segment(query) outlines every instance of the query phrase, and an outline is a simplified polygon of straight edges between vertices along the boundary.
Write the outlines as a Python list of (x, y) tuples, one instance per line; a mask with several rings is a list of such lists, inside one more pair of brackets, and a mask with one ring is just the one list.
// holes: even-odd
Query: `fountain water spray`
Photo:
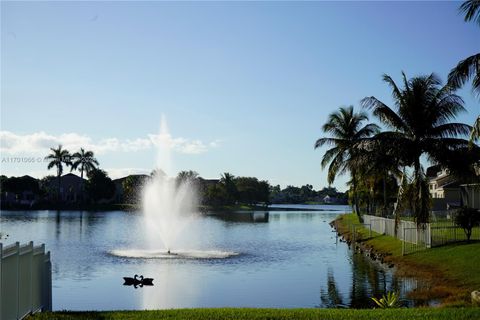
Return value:
[[(235, 252), (212, 250), (193, 250), (194, 247), (201, 247), (195, 222), (197, 215), (198, 201), (196, 183), (187, 179), (180, 182), (166, 175), (172, 173), (171, 158), (171, 150), (173, 146), (173, 140), (168, 131), (166, 119), (162, 116), (159, 134), (155, 136), (154, 143), (158, 150), (156, 167), (158, 168), (146, 182), (142, 191), (142, 208), (145, 224), (144, 229), (148, 248), (126, 250), (122, 249), (110, 251), (113, 255), (132, 258), (167, 258), (200, 259), (221, 259), (239, 255)], [(184, 249), (186, 245), (188, 249)]]
[[(150, 245), (158, 247), (158, 243), (162, 243), (166, 251), (169, 253), (175, 249), (175, 244), (180, 234), (185, 228), (194, 219), (194, 213), (197, 208), (197, 198), (195, 190), (191, 181), (183, 181), (178, 183), (174, 180), (160, 175), (156, 175), (144, 186), (142, 203), (146, 226), (148, 241)], [(189, 235), (185, 233), (182, 235), (183, 241)]]
[[(157, 168), (159, 168), (149, 181), (143, 187), (142, 208), (145, 219), (148, 241), (153, 246), (158, 246), (160, 241), (169, 254), (174, 248), (175, 243), (183, 229), (191, 222), (197, 209), (197, 194), (194, 181), (187, 180), (177, 181), (168, 177), (160, 170), (164, 170), (169, 174), (171, 171), (171, 155), (172, 139), (168, 131), (167, 123), (165, 118), (162, 114), (160, 132), (155, 142), (158, 151), (157, 158)], [(183, 240), (189, 235), (187, 234), (182, 235)]]

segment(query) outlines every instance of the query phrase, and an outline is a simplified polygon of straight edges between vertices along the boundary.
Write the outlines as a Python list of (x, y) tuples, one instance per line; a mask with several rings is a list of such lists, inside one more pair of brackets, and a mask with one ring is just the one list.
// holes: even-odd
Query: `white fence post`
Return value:
[(33, 242), (27, 244), (22, 246), (18, 242), (13, 245), (5, 247), (0, 243), (0, 319), (5, 320), (22, 319), (26, 316), (39, 310), (51, 310), (51, 277), (50, 252), (45, 253), (45, 246), (34, 247)]

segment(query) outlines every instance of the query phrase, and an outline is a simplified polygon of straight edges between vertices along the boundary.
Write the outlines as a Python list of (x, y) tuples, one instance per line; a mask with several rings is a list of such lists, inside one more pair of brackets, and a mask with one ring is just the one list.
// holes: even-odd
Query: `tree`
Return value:
[(40, 192), (42, 195), (44, 197), (51, 201), (55, 196), (56, 194), (55, 181), (57, 177), (53, 175), (48, 175), (44, 177), (39, 181)]
[[(448, 83), (455, 88), (461, 88), (469, 79), (473, 79), (473, 92), (480, 97), (480, 53), (477, 53), (459, 62), (456, 67), (452, 69), (448, 77)], [(470, 21), (472, 20), (476, 22), (480, 25), (480, 0), (467, 0), (460, 7), (460, 11), (465, 14), (464, 21)]]
[(421, 155), (426, 155), (434, 162), (442, 164), (443, 156), (446, 152), (454, 152), (468, 145), (468, 141), (460, 138), (470, 133), (470, 126), (462, 123), (456, 123), (450, 122), (456, 115), (465, 110), (462, 99), (453, 93), (453, 89), (448, 85), (442, 87), (439, 78), (434, 74), (407, 79), (406, 75), (402, 71), (404, 88), (400, 89), (391, 77), (385, 74), (382, 79), (391, 87), (394, 104), (393, 109), (373, 96), (364, 98), (361, 104), (366, 108), (372, 110), (374, 115), (391, 131), (385, 131), (377, 134), (375, 138), (390, 146), (391, 153), (404, 165), (413, 167), (415, 191), (414, 217), (419, 225), (423, 225), (428, 222), (430, 196), (426, 179), (420, 161)]
[(71, 156), (68, 150), (62, 149), (62, 145), (59, 145), (58, 148), (49, 148), (53, 152), (44, 158), (50, 161), (47, 167), (49, 170), (56, 166), (57, 174), (58, 187), (57, 192), (57, 201), (60, 201), (60, 194), (61, 176), (63, 172), (63, 165), (69, 166), (72, 165), (71, 160)]
[(459, 209), (455, 217), (455, 223), (464, 230), (467, 237), (467, 241), (470, 241), (471, 236), (472, 232), (472, 229), (480, 224), (480, 213), (477, 209), (464, 207)]
[(88, 173), (95, 169), (99, 164), (94, 155), (93, 151), (85, 151), (82, 147), (79, 152), (74, 153), (71, 157), (72, 160), (71, 171), (79, 169), (82, 180), (81, 184), (82, 194), (82, 202), (84, 198), (83, 192), (84, 194), (84, 188), (83, 181), (84, 171), (88, 176)]
[(74, 153), (71, 157), (72, 160), (71, 171), (79, 169), (81, 175), (82, 180), (84, 172), (87, 174), (91, 171), (95, 169), (99, 164), (94, 155), (93, 151), (85, 151), (82, 147), (79, 152)]
[(204, 203), (208, 205), (210, 205), (216, 207), (223, 205), (228, 204), (229, 201), (228, 194), (225, 188), (222, 184), (215, 184), (208, 186), (208, 187), (205, 193), (204, 199)]
[(227, 172), (226, 172), (221, 175), (220, 184), (222, 184), (226, 193), (226, 201), (230, 204), (234, 204), (236, 201), (238, 197), (238, 192), (237, 188), (235, 184), (235, 176)]
[(348, 107), (342, 107), (337, 111), (329, 115), (327, 122), (322, 127), (324, 133), (328, 133), (332, 136), (318, 139), (315, 144), (315, 149), (327, 145), (332, 146), (332, 148), (326, 151), (322, 159), (321, 165), (323, 169), (329, 164), (328, 173), (328, 183), (332, 185), (336, 176), (349, 172), (352, 179), (352, 185), (355, 210), (361, 220), (356, 188), (358, 183), (357, 179), (358, 161), (361, 155), (360, 143), (374, 134), (378, 132), (379, 128), (376, 124), (368, 124), (362, 127), (362, 123), (369, 120), (365, 112), (355, 113), (352, 106)]
[(238, 177), (234, 179), (238, 194), (238, 198), (239, 202), (244, 203), (249, 205), (253, 205), (261, 202), (267, 205), (270, 203), (270, 184), (266, 181), (260, 181), (254, 177)]
[(110, 179), (105, 171), (98, 169), (94, 169), (88, 173), (88, 180), (86, 186), (86, 190), (89, 196), (94, 202), (98, 202), (99, 200), (106, 199), (110, 199), (114, 194), (115, 190), (115, 186), (112, 180)]
[[(128, 175), (122, 182), (123, 194), (123, 198), (122, 200), (126, 203), (137, 203), (139, 199), (139, 194), (141, 193), (142, 187), (146, 180), (148, 176), (138, 175)], [(156, 174), (160, 174), (161, 173), (155, 170)], [(160, 175), (160, 177), (164, 177)]]
[[(386, 217), (388, 209), (388, 194), (392, 189), (397, 190), (396, 185), (396, 178), (400, 178), (402, 173), (401, 168), (401, 163), (395, 153), (396, 150), (391, 148), (390, 145), (381, 139), (375, 137), (363, 145), (364, 152), (359, 160), (360, 172), (364, 181), (373, 183), (370, 192), (375, 194), (379, 189), (382, 189), (383, 201), (382, 215)], [(382, 186), (379, 188), (379, 183)]]
[(190, 170), (188, 171), (180, 171), (177, 176), (177, 183), (181, 183), (186, 182), (188, 181), (193, 182), (199, 178), (199, 174), (195, 171)]

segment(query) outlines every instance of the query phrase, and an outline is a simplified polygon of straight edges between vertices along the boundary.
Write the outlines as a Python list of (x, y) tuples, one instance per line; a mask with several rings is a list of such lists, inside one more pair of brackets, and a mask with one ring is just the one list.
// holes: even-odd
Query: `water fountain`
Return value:
[[(203, 259), (225, 258), (238, 254), (233, 252), (214, 250), (201, 250), (195, 248), (202, 248), (195, 223), (198, 218), (198, 204), (197, 187), (194, 181), (187, 179), (181, 181), (168, 177), (166, 173), (171, 173), (171, 155), (172, 139), (168, 131), (166, 119), (162, 116), (159, 135), (155, 136), (154, 143), (157, 148), (157, 168), (161, 168), (144, 184), (142, 194), (142, 209), (144, 217), (144, 229), (148, 248), (139, 250), (113, 250), (114, 255), (132, 258), (162, 258), (167, 259), (184, 258)], [(181, 248), (188, 245), (188, 249)]]

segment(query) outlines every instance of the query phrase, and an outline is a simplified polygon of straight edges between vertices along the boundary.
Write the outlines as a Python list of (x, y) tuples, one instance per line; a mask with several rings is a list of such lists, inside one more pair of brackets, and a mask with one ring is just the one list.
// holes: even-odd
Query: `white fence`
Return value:
[(431, 226), (428, 222), (424, 228), (418, 228), (415, 222), (409, 221), (400, 220), (398, 227), (397, 235), (395, 235), (395, 220), (386, 218), (367, 215), (362, 216), (364, 220), (364, 224), (368, 224), (371, 226), (371, 230), (378, 233), (396, 237), (401, 240), (407, 242), (416, 244), (420, 242), (424, 243), (427, 247), (431, 247)]
[(402, 250), (404, 254), (407, 253), (431, 247), (432, 245), (431, 228), (431, 224), (427, 223), (424, 228), (418, 228), (415, 222), (400, 220), (398, 226), (397, 234), (395, 234), (395, 220), (376, 216), (365, 215), (363, 216), (364, 224), (370, 226), (371, 231), (381, 234), (392, 236), (397, 238), (403, 242)]
[[(357, 237), (356, 226), (369, 229), (371, 238), (371, 232), (388, 235), (396, 238), (402, 241), (402, 255), (429, 248), (467, 240), (467, 238), (463, 229), (455, 225), (454, 220), (451, 216), (455, 213), (449, 212), (445, 217), (450, 219), (425, 224), (424, 228), (417, 227), (416, 222), (400, 220), (399, 222), (397, 234), (395, 234), (395, 220), (386, 218), (368, 215), (363, 215), (363, 224), (354, 224), (350, 226), (352, 231), (354, 242)], [(473, 228), (470, 240), (480, 240), (480, 225)]]
[(39, 311), (50, 311), (52, 307), (51, 282), (51, 271), (50, 252), (45, 252), (45, 245), (34, 247), (33, 242), (22, 246), (18, 243), (5, 247), (0, 243), (0, 320), (21, 319), (27, 315)]

